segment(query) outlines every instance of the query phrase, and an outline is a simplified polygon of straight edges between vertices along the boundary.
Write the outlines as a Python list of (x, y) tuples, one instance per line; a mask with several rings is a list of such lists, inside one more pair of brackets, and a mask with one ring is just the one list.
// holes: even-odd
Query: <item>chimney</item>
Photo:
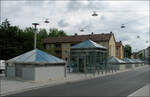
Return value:
[(76, 33), (73, 35), (77, 36), (79, 34)]
[(92, 31), (91, 35), (95, 34), (93, 33)]
[(91, 34), (90, 33), (88, 39), (91, 40), (92, 38)]

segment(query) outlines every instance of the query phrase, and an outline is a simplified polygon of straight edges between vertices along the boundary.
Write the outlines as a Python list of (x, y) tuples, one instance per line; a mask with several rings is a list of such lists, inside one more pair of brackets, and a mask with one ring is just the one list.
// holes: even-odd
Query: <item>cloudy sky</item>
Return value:
[[(105, 33), (109, 33), (111, 30), (115, 35), (116, 41), (120, 41), (120, 40), (125, 44), (130, 44), (135, 52), (136, 51), (137, 51), (147, 47), (150, 44), (145, 42), (150, 40), (149, 39), (149, 4), (150, 2), (148, 0), (142, 1), (135, 1), (137, 0), (129, 1), (128, 0), (122, 1), (110, 1), (112, 0), (106, 1), (101, 0), (103, 1), (79, 0), (77, 1), (73, 0), (69, 1), (64, 1), (60, 0), (56, 1), (52, 0), (52, 1), (48, 0), (28, 1), (30, 0), (13, 1), (7, 0), (9, 1), (1, 1), (1, 23), (6, 17), (10, 21), (12, 25), (16, 25), (22, 28), (28, 27), (32, 26), (32, 22), (36, 22), (40, 23), (39, 29), (40, 28), (47, 28), (45, 29), (53, 28), (57, 28), (62, 29), (69, 35), (73, 35), (74, 33), (83, 34), (89, 34), (94, 31), (94, 34)], [(46, 24), (43, 22), (45, 18), (49, 18), (50, 23)], [(97, 18), (92, 16), (93, 11), (96, 11), (98, 14)], [(121, 29), (120, 27), (123, 23), (126, 27), (127, 28)], [(85, 28), (85, 32), (80, 32), (81, 28)], [(141, 36), (138, 39), (137, 36)]]

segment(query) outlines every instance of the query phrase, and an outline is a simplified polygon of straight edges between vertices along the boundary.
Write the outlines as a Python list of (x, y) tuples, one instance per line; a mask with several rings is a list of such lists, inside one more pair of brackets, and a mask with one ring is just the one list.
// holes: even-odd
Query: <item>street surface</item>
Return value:
[(124, 72), (119, 73), (114, 75), (110, 75), (102, 77), (89, 80), (86, 80), (78, 82), (70, 82), (65, 84), (49, 87), (41, 88), (36, 90), (32, 90), (21, 93), (20, 93), (8, 96), (42, 96), (112, 96), (117, 97), (124, 96), (126, 97), (144, 86), (150, 82), (149, 77), (150, 79), (150, 69), (147, 65), (146, 67), (130, 71)]

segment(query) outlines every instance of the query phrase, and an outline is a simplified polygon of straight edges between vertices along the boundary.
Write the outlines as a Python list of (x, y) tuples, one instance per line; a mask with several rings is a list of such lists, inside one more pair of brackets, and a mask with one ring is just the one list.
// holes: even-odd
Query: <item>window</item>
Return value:
[(67, 48), (67, 44), (64, 44), (64, 48)]
[(100, 56), (96, 56), (96, 63), (100, 63)]
[(68, 59), (69, 58), (65, 58), (66, 62)]
[(61, 48), (61, 44), (55, 44), (56, 49), (57, 48)]
[(76, 44), (71, 44), (71, 46), (74, 46)]
[(59, 50), (57, 50), (55, 51), (57, 55), (60, 55), (61, 53), (61, 51)]
[(116, 56), (119, 56), (119, 47), (117, 47), (116, 50)]
[(68, 53), (66, 49), (64, 52), (66, 55)]
[(116, 56), (119, 56), (119, 52), (117, 50), (116, 52)]
[(50, 47), (49, 43), (48, 45), (47, 43), (47, 49), (51, 48)]
[(111, 57), (111, 52), (112, 46), (111, 44), (109, 50), (109, 54)]

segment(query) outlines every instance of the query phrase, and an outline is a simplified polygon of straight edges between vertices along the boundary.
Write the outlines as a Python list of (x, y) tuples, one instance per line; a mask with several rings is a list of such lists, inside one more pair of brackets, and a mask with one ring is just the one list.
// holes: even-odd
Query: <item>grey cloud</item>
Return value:
[[(138, 17), (142, 16), (142, 14), (139, 14), (140, 16), (137, 15), (137, 11), (135, 8), (134, 11), (126, 5), (126, 6), (120, 8), (122, 9), (117, 9), (120, 12), (116, 12), (116, 7), (112, 4), (112, 5), (108, 2), (88, 1), (88, 3), (84, 5), (82, 1), (70, 1), (66, 3), (56, 2), (52, 1), (52, 2), (39, 1), (34, 2), (21, 2), (11, 5), (13, 4), (8, 4), (2, 8), (2, 16), (6, 17), (9, 16), (12, 18), (16, 25), (30, 26), (31, 25), (31, 21), (37, 16), (38, 17), (51, 17), (54, 22), (51, 23), (55, 24), (51, 27), (56, 27), (63, 28), (64, 30), (67, 34), (80, 33), (80, 29), (85, 27), (87, 28), (85, 32), (83, 33), (87, 33), (87, 34), (92, 32), (97, 33), (108, 33), (111, 31), (115, 33), (115, 36), (118, 41), (121, 40), (124, 42), (130, 43), (138, 48), (140, 48), (139, 43), (143, 43), (143, 41), (138, 41), (140, 42), (134, 45), (134, 41), (137, 35), (141, 35), (142, 38), (145, 42), (144, 38), (148, 36), (149, 34), (146, 20), (141, 19), (140, 21), (125, 24), (127, 28), (123, 29), (120, 28), (121, 24), (123, 24), (129, 21), (131, 21), (137, 18)], [(98, 11), (99, 15), (98, 17), (92, 17), (92, 18), (89, 16), (91, 11)], [(131, 12), (123, 12), (123, 10), (131, 10), (133, 11)], [(124, 4), (118, 3), (121, 5), (117, 5), (117, 8), (122, 5), (124, 6)], [(78, 21), (74, 23), (75, 19)], [(129, 4), (130, 7), (133, 4)], [(133, 2), (135, 3), (134, 6), (137, 2)], [(145, 5), (145, 4), (146, 3), (142, 4)], [(86, 18), (90, 17), (89, 18), (89, 19)], [(114, 11), (109, 11), (112, 10)]]
[(101, 1), (101, 2), (96, 1), (98, 2), (94, 1), (96, 2), (90, 1), (89, 2), (87, 6), (89, 9), (94, 11), (94, 10), (98, 11), (96, 10), (101, 11), (106, 10), (109, 5), (109, 3)]
[(82, 1), (70, 1), (67, 6), (67, 10), (68, 9), (67, 11), (76, 11), (82, 10), (87, 11), (102, 11), (107, 9), (107, 6), (109, 6), (109, 3), (105, 2), (100, 2), (96, 1), (98, 2), (94, 1), (96, 2), (90, 1), (89, 0), (87, 4), (83, 4)]
[(82, 5), (83, 4), (79, 1), (71, 1), (67, 4), (67, 8), (68, 10), (66, 11), (77, 11), (81, 9), (86, 8), (86, 6)]
[(62, 20), (58, 21), (58, 26), (61, 27), (65, 27), (69, 26), (69, 23), (66, 22), (65, 19), (60, 19)]
[(24, 4), (26, 6), (35, 6), (33, 7), (37, 6), (40, 7), (38, 6), (43, 6), (44, 2), (45, 1), (40, 0), (42, 1), (25, 1)]

